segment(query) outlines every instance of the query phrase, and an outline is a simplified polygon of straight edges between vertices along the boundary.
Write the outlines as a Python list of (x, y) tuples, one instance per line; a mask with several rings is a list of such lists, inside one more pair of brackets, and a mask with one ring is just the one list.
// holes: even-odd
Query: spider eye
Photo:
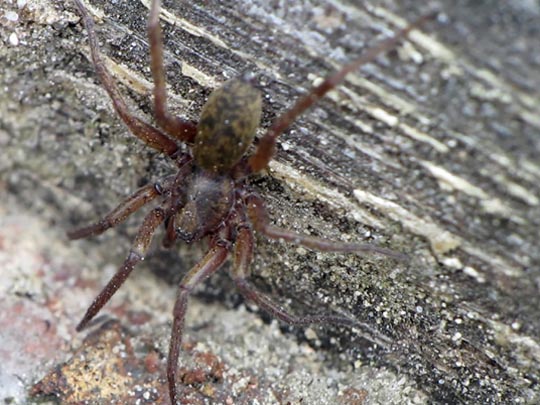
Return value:
[(243, 80), (233, 79), (226, 82), (219, 88), (213, 91), (203, 108), (197, 130), (197, 134), (193, 148), (194, 157), (196, 162), (200, 167), (213, 172), (222, 173), (233, 167), (243, 156), (254, 139), (255, 133), (260, 121), (262, 101), (259, 91)]

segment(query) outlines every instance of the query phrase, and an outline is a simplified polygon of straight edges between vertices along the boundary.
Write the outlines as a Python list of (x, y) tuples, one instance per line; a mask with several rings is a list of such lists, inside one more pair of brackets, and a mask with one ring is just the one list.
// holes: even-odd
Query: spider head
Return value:
[(226, 82), (219, 88), (212, 92), (203, 108), (198, 126), (193, 148), (193, 153), (196, 164), (205, 170), (216, 173), (224, 173), (231, 169), (243, 156), (253, 141), (261, 116), (262, 102), (260, 92), (249, 84), (247, 80), (233, 79)]

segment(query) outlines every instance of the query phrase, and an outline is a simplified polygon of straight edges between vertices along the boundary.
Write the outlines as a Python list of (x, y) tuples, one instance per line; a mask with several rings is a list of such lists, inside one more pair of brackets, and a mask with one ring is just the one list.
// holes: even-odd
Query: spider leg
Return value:
[(162, 208), (156, 208), (149, 213), (145, 218), (137, 234), (127, 258), (117, 272), (95, 299), (88, 309), (83, 318), (77, 326), (75, 330), (80, 331), (85, 328), (88, 323), (102, 308), (110, 299), (120, 287), (130, 274), (136, 264), (143, 259), (152, 239), (153, 234), (158, 226), (164, 221), (165, 215)]
[(247, 206), (249, 215), (255, 230), (273, 239), (282, 240), (295, 244), (304, 246), (318, 251), (331, 252), (357, 253), (364, 252), (381, 254), (398, 260), (405, 261), (409, 258), (406, 255), (389, 249), (370, 244), (363, 244), (334, 241), (300, 234), (287, 230), (276, 227), (270, 225), (268, 216), (263, 199), (254, 194), (249, 194), (246, 199)]
[(148, 24), (148, 30), (150, 49), (151, 67), (154, 83), (154, 108), (155, 118), (158, 124), (167, 134), (185, 142), (192, 142), (195, 137), (197, 130), (197, 125), (193, 122), (184, 120), (169, 113), (167, 109), (167, 97), (165, 80), (166, 80), (163, 63), (163, 45), (161, 29), (159, 22), (160, 0), (153, 0), (151, 4), (150, 13)]
[(165, 179), (164, 184), (149, 184), (141, 188), (127, 198), (113, 210), (98, 222), (85, 227), (70, 231), (67, 234), (70, 239), (74, 240), (84, 238), (89, 236), (98, 235), (126, 220), (132, 214), (146, 204), (165, 192), (171, 185), (174, 176), (170, 176)]
[(267, 167), (268, 164), (275, 152), (275, 147), (277, 139), (302, 113), (343, 81), (348, 74), (356, 70), (361, 66), (372, 61), (382, 53), (394, 48), (400, 40), (407, 36), (409, 32), (422, 24), (427, 20), (436, 17), (435, 12), (421, 17), (391, 37), (384, 40), (375, 46), (369, 49), (358, 59), (342, 67), (342, 69), (326, 78), (323, 82), (313, 88), (305, 95), (298, 100), (294, 105), (275, 120), (265, 134), (260, 140), (256, 151), (249, 157), (248, 164), (252, 172), (257, 172)]
[(323, 314), (299, 316), (292, 315), (266, 295), (256, 290), (247, 280), (250, 274), (250, 270), (249, 266), (252, 260), (254, 241), (253, 233), (247, 226), (239, 228), (235, 244), (234, 257), (234, 264), (230, 274), (240, 292), (246, 299), (255, 303), (261, 308), (276, 318), (286, 323), (294, 325), (304, 325), (316, 323), (324, 323), (352, 325), (356, 322), (348, 318), (336, 315)]
[(178, 392), (176, 384), (177, 380), (178, 364), (178, 360), (183, 333), (185, 316), (187, 308), (188, 297), (192, 291), (194, 287), (219, 269), (225, 261), (228, 255), (229, 243), (219, 239), (214, 240), (210, 249), (199, 263), (194, 266), (184, 277), (180, 283), (173, 312), (173, 321), (169, 351), (167, 362), (167, 376), (169, 387), (169, 393), (172, 404), (178, 404)]
[(88, 36), (92, 59), (97, 73), (112, 102), (115, 109), (118, 114), (133, 134), (143, 141), (149, 146), (169, 156), (173, 156), (178, 149), (177, 144), (157, 129), (138, 118), (130, 112), (109, 71), (106, 67), (100, 55), (97, 37), (95, 31), (94, 22), (80, 0), (74, 0), (75, 3), (82, 17)]

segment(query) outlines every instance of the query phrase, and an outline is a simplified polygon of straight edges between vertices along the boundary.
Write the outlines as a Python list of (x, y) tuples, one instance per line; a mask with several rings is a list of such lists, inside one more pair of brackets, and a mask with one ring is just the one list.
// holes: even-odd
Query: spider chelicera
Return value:
[[(177, 368), (188, 298), (194, 287), (219, 269), (231, 253), (234, 260), (229, 272), (236, 286), (243, 296), (282, 321), (291, 324), (303, 325), (314, 323), (350, 323), (349, 319), (332, 315), (316, 315), (298, 317), (288, 313), (268, 297), (254, 289), (248, 281), (254, 246), (254, 231), (273, 239), (285, 241), (321, 251), (344, 252), (372, 252), (399, 259), (404, 258), (402, 254), (374, 245), (338, 242), (295, 233), (271, 226), (262, 198), (249, 186), (248, 177), (266, 168), (274, 155), (277, 138), (309, 107), (344, 80), (345, 76), (393, 47), (414, 28), (432, 16), (425, 16), (366, 52), (363, 56), (349, 64), (314, 87), (288, 110), (281, 114), (260, 139), (252, 155), (245, 155), (253, 141), (261, 116), (261, 96), (247, 78), (229, 80), (211, 94), (202, 110), (199, 122), (195, 123), (172, 115), (168, 112), (163, 59), (163, 47), (159, 22), (160, 0), (152, 0), (148, 26), (152, 75), (154, 83), (154, 113), (159, 129), (139, 119), (130, 112), (100, 56), (93, 21), (80, 0), (74, 0), (87, 30), (93, 63), (102, 84), (110, 96), (115, 110), (133, 134), (151, 147), (171, 158), (177, 167), (177, 173), (139, 189), (97, 223), (67, 233), (72, 240), (100, 234), (122, 222), (137, 210), (154, 200), (160, 201), (145, 217), (125, 261), (90, 306), (77, 328), (77, 332), (83, 330), (126, 280), (136, 264), (143, 260), (156, 229), (163, 224), (165, 229), (164, 246), (170, 247), (178, 238), (188, 243), (209, 238), (209, 248), (204, 257), (185, 275), (180, 283), (173, 313), (173, 323), (167, 365), (167, 374), (170, 398), (173, 404), (178, 403)], [(189, 153), (181, 152), (176, 140), (192, 146)]]

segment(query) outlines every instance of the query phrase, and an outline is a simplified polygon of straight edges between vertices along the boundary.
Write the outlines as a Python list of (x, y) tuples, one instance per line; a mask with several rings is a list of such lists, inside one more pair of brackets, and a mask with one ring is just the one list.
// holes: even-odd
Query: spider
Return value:
[[(251, 84), (247, 77), (229, 80), (211, 94), (202, 109), (199, 122), (195, 123), (170, 114), (168, 110), (164, 68), (162, 35), (159, 23), (160, 0), (152, 0), (148, 24), (152, 78), (154, 82), (153, 95), (153, 109), (158, 129), (138, 118), (130, 112), (111, 75), (100, 56), (94, 22), (80, 0), (74, 0), (87, 32), (93, 64), (101, 82), (111, 99), (116, 112), (134, 135), (152, 148), (169, 157), (177, 167), (177, 173), (140, 188), (95, 224), (68, 232), (69, 238), (73, 240), (100, 234), (124, 221), (137, 210), (155, 200), (160, 201), (145, 217), (136, 235), (127, 257), (116, 273), (91, 304), (76, 329), (82, 331), (115, 293), (129, 276), (136, 264), (143, 260), (156, 230), (163, 223), (165, 231), (163, 246), (170, 247), (178, 239), (187, 243), (209, 239), (208, 253), (181, 279), (173, 312), (172, 330), (167, 363), (167, 375), (170, 399), (173, 404), (178, 402), (177, 376), (178, 360), (188, 299), (195, 286), (220, 269), (230, 254), (234, 258), (229, 273), (241, 294), (278, 319), (287, 323), (300, 325), (331, 322), (351, 323), (343, 317), (330, 315), (293, 316), (253, 287), (248, 281), (254, 246), (254, 231), (273, 239), (300, 245), (316, 250), (349, 253), (372, 252), (403, 260), (404, 255), (385, 248), (367, 244), (345, 243), (299, 234), (272, 226), (262, 198), (249, 185), (248, 177), (265, 169), (275, 153), (276, 140), (302, 113), (344, 80), (345, 76), (398, 44), (400, 40), (430, 16), (425, 16), (369, 50), (358, 59), (346, 65), (311, 90), (277, 118), (258, 142), (253, 153), (248, 156), (247, 152), (253, 141), (261, 117), (262, 103), (260, 93)], [(177, 140), (190, 146), (190, 152), (181, 152)]]

